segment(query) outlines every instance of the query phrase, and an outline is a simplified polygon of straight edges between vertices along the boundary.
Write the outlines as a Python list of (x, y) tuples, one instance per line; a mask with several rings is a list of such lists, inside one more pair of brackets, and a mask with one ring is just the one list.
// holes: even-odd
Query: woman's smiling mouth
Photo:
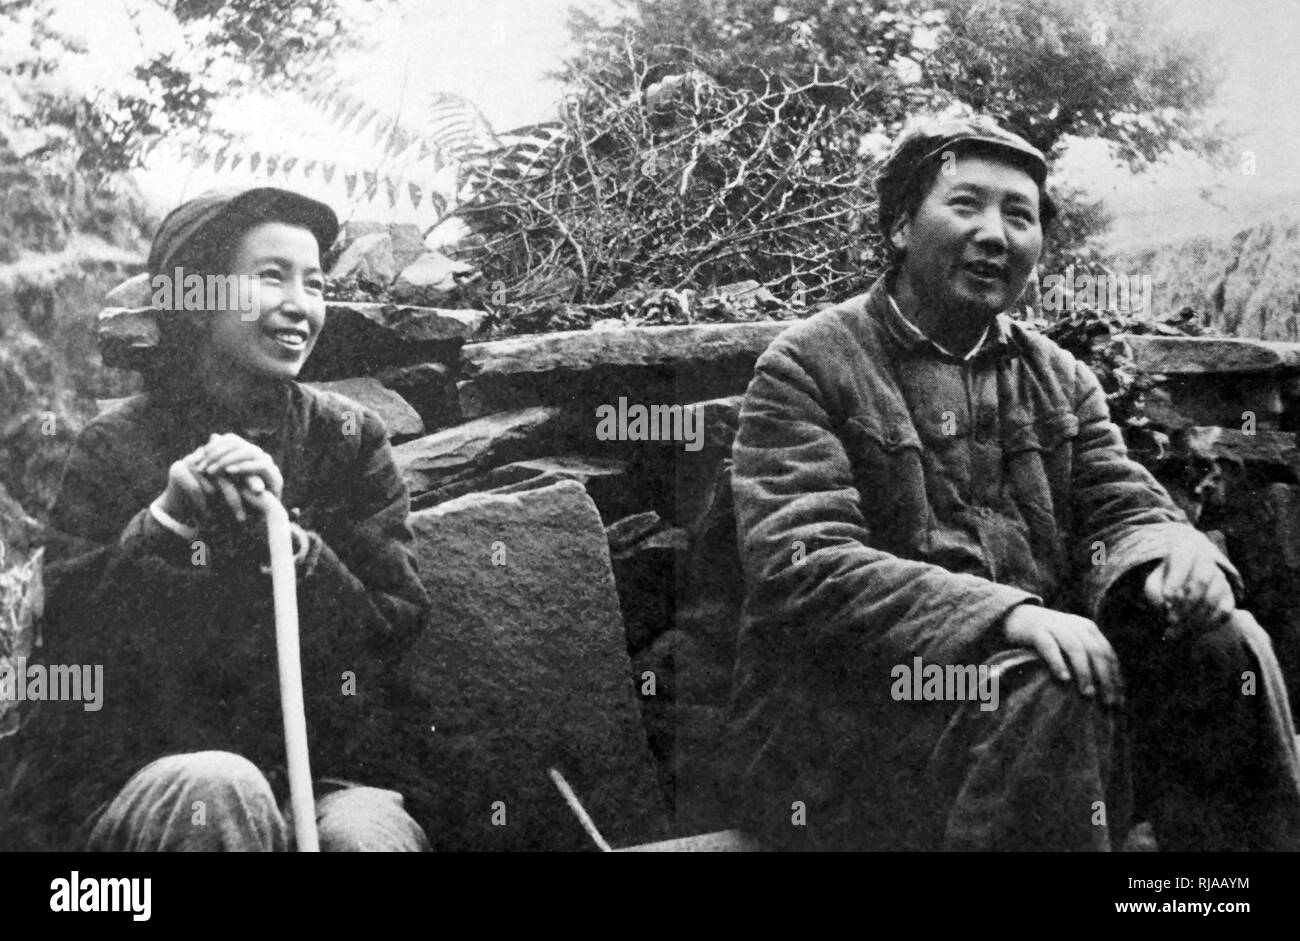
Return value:
[(295, 352), (303, 352), (306, 348), (309, 336), (307, 331), (299, 328), (271, 328), (262, 330), (265, 335), (279, 346), (287, 350)]

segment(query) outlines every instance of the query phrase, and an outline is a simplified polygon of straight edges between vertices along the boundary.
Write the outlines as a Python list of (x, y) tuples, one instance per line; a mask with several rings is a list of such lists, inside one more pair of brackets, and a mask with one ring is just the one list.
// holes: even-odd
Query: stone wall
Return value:
[[(727, 828), (731, 798), (724, 721), (743, 589), (730, 492), (730, 450), (742, 398), (757, 358), (789, 321), (597, 329), (483, 341), (485, 313), (365, 302), (332, 303), (328, 325), (302, 379), (327, 385), (378, 410), (389, 428), (422, 534), (422, 566), (436, 585), (462, 584), (446, 634), (471, 652), (501, 616), (520, 640), (517, 658), (495, 640), (490, 659), (511, 682), (471, 684), (455, 720), (465, 730), (538, 697), (537, 676), (568, 683), (554, 661), (539, 657), (532, 617), (549, 623), (556, 642), (581, 651), (583, 622), (563, 600), (584, 598), (594, 570), (611, 571), (617, 600), (618, 657), (602, 647), (601, 662), (640, 714), (640, 732), (630, 751), (649, 747), (671, 835)], [(1248, 581), (1248, 603), (1271, 631), (1294, 688), (1300, 689), (1300, 596), (1291, 589), (1300, 573), (1300, 345), (1234, 339), (1129, 336), (1139, 369), (1158, 380), (1146, 403), (1146, 417), (1162, 446), (1147, 462), (1198, 524), (1224, 542)], [(469, 588), (509, 574), (493, 572), (494, 551), (525, 551), (540, 565), (538, 540), (504, 522), (511, 506), (533, 507), (577, 486), (586, 491), (605, 531), (601, 559), (572, 568), (542, 566), (510, 589), (517, 602), (501, 615), (496, 590), (478, 596)], [(565, 741), (610, 754), (610, 688), (601, 687), (587, 721), (568, 711)], [(128, 309), (103, 317), (123, 361), (149, 338)], [(524, 802), (545, 819), (556, 810), (534, 791), (546, 747), (527, 770)], [(471, 736), (446, 754), (492, 764), (490, 748)], [(557, 606), (520, 601), (550, 572)], [(559, 527), (551, 536), (558, 559), (588, 541)], [(440, 520), (471, 520), (457, 539), (433, 538)], [(451, 678), (457, 665), (426, 649), (421, 657)], [(598, 789), (586, 795), (612, 814), (617, 802)], [(635, 757), (607, 771), (634, 780)], [(591, 766), (580, 772), (589, 790), (603, 775)], [(524, 768), (512, 745), (502, 766)], [(628, 841), (662, 831), (623, 829)], [(487, 846), (466, 832), (463, 846)], [(587, 671), (584, 689), (600, 687)]]
[[(580, 482), (595, 503), (605, 527), (631, 669), (626, 688), (636, 697), (675, 833), (684, 834), (729, 826), (728, 766), (723, 728), (742, 591), (730, 491), (730, 449), (741, 401), (757, 358), (787, 321), (581, 331), (444, 346), (438, 358), (380, 370), (368, 380), (371, 398), (394, 428), (412, 429), (411, 412), (417, 413), (425, 433), (395, 433), (396, 454), (418, 511), (478, 495), (522, 493), (567, 480)], [(1293, 429), (1300, 427), (1300, 346), (1247, 340), (1142, 336), (1128, 338), (1141, 369), (1158, 380), (1146, 407), (1150, 427), (1163, 432), (1168, 445), (1148, 463), (1197, 523), (1223, 540), (1243, 571), (1249, 588), (1248, 602), (1272, 632), (1289, 675), (1300, 689), (1300, 597), (1291, 589), (1300, 573), (1300, 458)], [(627, 419), (628, 439), (636, 435), (638, 406), (689, 406), (700, 414), (701, 428), (680, 427), (692, 440), (604, 440), (601, 417)]]
[[(464, 344), (456, 357), (383, 372), (388, 395), (408, 397), (428, 433), (415, 437), (395, 436), (397, 460), (410, 487), (416, 512), (477, 496), (483, 501), (574, 480), (587, 490), (603, 522), (621, 614), (621, 628), (631, 668), (624, 687), (637, 701), (663, 798), (679, 834), (725, 827), (727, 766), (719, 750), (742, 593), (729, 486), (730, 450), (742, 397), (758, 355), (789, 322), (772, 322), (585, 331)], [(602, 434), (601, 417), (623, 425), (629, 441)], [(637, 417), (651, 405), (661, 408), (653, 429)], [(394, 401), (385, 419), (405, 413)], [(562, 596), (574, 586), (555, 585)]]

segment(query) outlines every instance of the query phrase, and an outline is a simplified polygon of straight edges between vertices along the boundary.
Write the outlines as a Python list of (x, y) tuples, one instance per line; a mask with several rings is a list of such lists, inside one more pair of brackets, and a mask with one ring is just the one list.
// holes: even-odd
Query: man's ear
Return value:
[(910, 235), (910, 213), (904, 213), (895, 219), (890, 228), (889, 241), (896, 250), (905, 252)]

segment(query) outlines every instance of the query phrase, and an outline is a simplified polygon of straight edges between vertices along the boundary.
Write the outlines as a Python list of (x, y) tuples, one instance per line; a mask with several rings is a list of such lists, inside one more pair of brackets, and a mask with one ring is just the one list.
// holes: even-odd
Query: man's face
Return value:
[(1039, 219), (1039, 191), (1033, 179), (1018, 166), (986, 155), (957, 153), (939, 172), (931, 189), (914, 213), (899, 220), (891, 233), (891, 241), (906, 252), (899, 275), (922, 303), (934, 310), (972, 318), (987, 319), (1009, 308), (1019, 298), (1042, 250), (1042, 232)]

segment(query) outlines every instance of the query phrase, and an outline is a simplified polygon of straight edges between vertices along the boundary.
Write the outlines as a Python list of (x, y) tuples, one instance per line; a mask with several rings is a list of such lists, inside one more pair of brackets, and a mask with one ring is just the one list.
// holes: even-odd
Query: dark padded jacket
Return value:
[(23, 737), (31, 752), (37, 803), (53, 844), (79, 841), (87, 816), (146, 763), (169, 753), (215, 749), (237, 752), (261, 767), (278, 793), (284, 792), (284, 749), (265, 532), (261, 526), (202, 533), (202, 547), (146, 523), (149, 504), (165, 489), (169, 466), (219, 432), (242, 433), (271, 454), (284, 476), (283, 503), (308, 535), (307, 555), (298, 565), (298, 597), (303, 674), (313, 775), (394, 787), (380, 772), (392, 664), (425, 624), (430, 603), (418, 575), (408, 522), (409, 494), (395, 466), (383, 423), (375, 413), (344, 397), (288, 382), (283, 416), (275, 430), (258, 435), (241, 427), (241, 418), (197, 396), (171, 402), (158, 391), (134, 397), (86, 426), (68, 462), (50, 524), (55, 532), (47, 548), (47, 599), (41, 659), (51, 663), (103, 664), (103, 709), (89, 713), (76, 703), (45, 703)]
[[(1163, 558), (1173, 541), (1204, 540), (1147, 471), (1129, 458), (1094, 373), (1048, 339), (1000, 315), (969, 360), (946, 354), (899, 313), (881, 280), (868, 293), (815, 315), (780, 334), (759, 360), (743, 406), (734, 451), (734, 493), (746, 595), (733, 698), (733, 729), (746, 792), (790, 812), (792, 799), (816, 800), (829, 812), (852, 791), (881, 741), (916, 735), (909, 747), (922, 756), (942, 728), (864, 728), (892, 711), (871, 708), (887, 700), (893, 664), (980, 664), (1007, 647), (1001, 624), (1010, 609), (1027, 601), (1100, 619), (1110, 591), (1139, 566)], [(1228, 559), (1211, 549), (1240, 590), (1240, 582)]]

